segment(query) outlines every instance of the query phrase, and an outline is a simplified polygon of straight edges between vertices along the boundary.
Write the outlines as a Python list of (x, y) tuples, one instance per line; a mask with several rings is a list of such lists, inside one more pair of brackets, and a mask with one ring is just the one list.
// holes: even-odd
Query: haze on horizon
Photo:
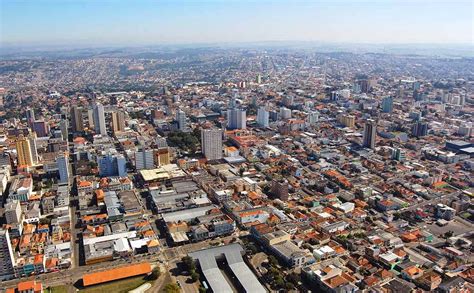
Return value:
[(467, 44), (472, 45), (474, 41), (473, 1), (465, 0), (440, 0), (436, 1), (420, 0), (356, 0), (325, 0), (315, 1), (268, 0), (256, 1), (218, 0), (198, 1), (194, 0), (174, 1), (164, 1), (138, 0), (134, 1), (114, 0), (34, 0), (1, 0), (0, 38), (1, 46), (70, 45), (142, 45), (180, 43), (232, 43), (236, 42), (301, 41), (336, 42), (354, 43)]

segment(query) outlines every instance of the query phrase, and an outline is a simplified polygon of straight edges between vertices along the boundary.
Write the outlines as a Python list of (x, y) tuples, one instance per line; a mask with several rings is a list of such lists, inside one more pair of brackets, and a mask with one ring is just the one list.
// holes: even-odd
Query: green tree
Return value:
[(195, 266), (194, 260), (189, 256), (184, 256), (181, 260), (185, 265), (186, 269), (191, 272), (191, 271), (195, 271), (196, 267)]
[(268, 258), (269, 264), (273, 267), (278, 265), (278, 260), (272, 255), (271, 254)]
[(180, 293), (180, 289), (178, 285), (175, 283), (170, 283), (166, 285), (165, 284), (164, 291), (166, 293)]
[(155, 280), (159, 278), (160, 274), (161, 274), (160, 269), (159, 267), (155, 267), (152, 271), (149, 277), (150, 280)]
[(195, 282), (199, 280), (200, 276), (196, 271), (193, 271), (191, 274), (191, 278), (193, 282)]

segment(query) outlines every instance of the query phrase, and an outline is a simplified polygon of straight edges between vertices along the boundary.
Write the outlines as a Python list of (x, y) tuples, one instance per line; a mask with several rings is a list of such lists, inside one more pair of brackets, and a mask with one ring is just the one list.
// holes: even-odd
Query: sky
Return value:
[(19, 45), (148, 45), (173, 44), (257, 42), (276, 41), (298, 41), (351, 43), (470, 44), (474, 44), (474, 1), (468, 0), (285, 0), (210, 0), (204, 1), (190, 0), (5, 0), (0, 0), (0, 46)]

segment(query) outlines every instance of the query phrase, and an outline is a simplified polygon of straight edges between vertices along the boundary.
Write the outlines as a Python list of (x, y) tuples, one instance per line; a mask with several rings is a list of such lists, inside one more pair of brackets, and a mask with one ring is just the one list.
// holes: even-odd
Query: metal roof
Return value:
[(243, 248), (238, 244), (231, 244), (229, 245), (216, 247), (193, 252), (188, 255), (198, 260), (202, 270), (211, 287), (214, 292), (232, 292), (232, 288), (229, 284), (219, 268), (216, 261), (216, 257), (224, 255), (230, 268), (240, 283), (244, 288), (246, 292), (252, 293), (267, 292), (265, 288), (260, 283), (253, 273), (245, 263), (242, 257)]

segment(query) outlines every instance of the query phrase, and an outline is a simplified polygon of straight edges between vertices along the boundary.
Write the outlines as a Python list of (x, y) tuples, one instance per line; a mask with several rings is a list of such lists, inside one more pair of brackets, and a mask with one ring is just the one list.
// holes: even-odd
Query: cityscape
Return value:
[[(134, 293), (215, 292), (288, 292), (381, 293), (409, 292), (474, 293), (474, 52), (472, 28), (468, 45), (380, 45), (256, 40), (231, 43), (203, 42), (113, 46), (105, 36), (103, 45), (68, 47), (18, 46), (8, 30), (16, 31), (8, 20), (2, 20), (0, 60), (0, 293), (130, 292)], [(12, 8), (2, 1), (6, 14)], [(103, 5), (78, 1), (86, 6)], [(16, 5), (34, 5), (20, 0)]]

